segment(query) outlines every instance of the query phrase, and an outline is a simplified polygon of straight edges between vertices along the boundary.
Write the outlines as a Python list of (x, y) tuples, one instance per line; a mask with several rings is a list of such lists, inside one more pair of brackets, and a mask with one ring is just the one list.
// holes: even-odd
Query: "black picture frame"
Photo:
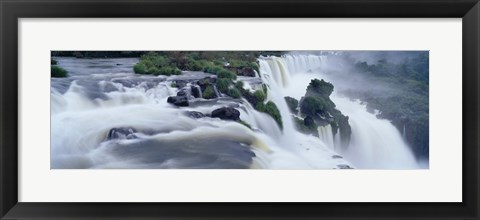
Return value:
[[(186, 219), (371, 219), (479, 219), (479, 144), (478, 146), (479, 100), (480, 5), (477, 0), (287, 0), (141, 0), (120, 0), (116, 1), (102, 0), (0, 0), (1, 32), (0, 117), (1, 126), (0, 139), (0, 219)], [(232, 17), (287, 18), (300, 17), (304, 18), (321, 17), (360, 17), (383, 18), (399, 17), (418, 18), (438, 18), (451, 17), (462, 18), (463, 79), (462, 84), (463, 100), (463, 169), (463, 202), (459, 203), (26, 203), (18, 202), (18, 78), (18, 18), (73, 18), (122, 18), (145, 17), (206, 17), (219, 18)]]

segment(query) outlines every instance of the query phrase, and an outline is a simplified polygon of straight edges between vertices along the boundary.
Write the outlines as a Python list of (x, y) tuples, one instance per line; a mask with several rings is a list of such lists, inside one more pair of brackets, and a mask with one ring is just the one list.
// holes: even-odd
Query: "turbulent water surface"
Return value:
[[(319, 137), (302, 134), (296, 130), (284, 97), (289, 96), (299, 99), (305, 95), (305, 90), (310, 80), (316, 78), (330, 80), (320, 70), (329, 57), (314, 55), (286, 55), (282, 57), (259, 57), (260, 69), (259, 77), (239, 77), (245, 84), (245, 88), (254, 88), (264, 82), (268, 87), (268, 99), (277, 104), (283, 119), (283, 129), (267, 114), (257, 111), (246, 101), (224, 97), (213, 100), (192, 97), (190, 106), (179, 108), (167, 103), (167, 98), (176, 94), (178, 89), (170, 85), (178, 79), (187, 82), (213, 75), (200, 72), (185, 72), (176, 77), (134, 75), (132, 67), (139, 60), (133, 58), (111, 59), (81, 59), (57, 57), (58, 65), (69, 71), (70, 76), (66, 78), (52, 78), (51, 101), (51, 168), (71, 168), (252, 168), (275, 169), (332, 169), (349, 167), (358, 168), (381, 168), (402, 169), (419, 168), (400, 132), (388, 121), (379, 119), (367, 111), (364, 105), (334, 93), (332, 99), (342, 113), (348, 116), (352, 131), (351, 146), (343, 150), (339, 148), (339, 134), (334, 136), (330, 126), (318, 127)], [(236, 107), (240, 112), (240, 119), (252, 126), (252, 130), (237, 122), (208, 117), (196, 118), (189, 115), (190, 110), (208, 115), (214, 110), (225, 106)], [(132, 138), (107, 139), (109, 132), (113, 129), (132, 129)]]

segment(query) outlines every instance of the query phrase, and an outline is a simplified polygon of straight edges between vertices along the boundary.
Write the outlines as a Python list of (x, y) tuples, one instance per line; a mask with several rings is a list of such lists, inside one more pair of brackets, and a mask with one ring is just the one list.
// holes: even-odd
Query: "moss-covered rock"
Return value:
[(276, 104), (270, 101), (265, 104), (262, 102), (258, 102), (256, 106), (256, 108), (257, 110), (268, 114), (276, 121), (279, 126), (279, 127), (283, 129), (283, 124), (280, 112), (277, 107)]
[(298, 108), (299, 101), (294, 98), (287, 96), (286, 98), (285, 96), (285, 100), (287, 104), (287, 106), (288, 106), (291, 113), (296, 114), (298, 113), (297, 106)]
[[(294, 116), (293, 119), (293, 120), (298, 131), (303, 133), (313, 135), (318, 137), (318, 134), (317, 127), (314, 121), (310, 121), (311, 118), (307, 119), (308, 118), (301, 120), (303, 119)], [(312, 123), (314, 124), (309, 124)]]
[(52, 65), (51, 68), (51, 77), (67, 77), (68, 75), (68, 71), (58, 66)]
[(300, 104), (300, 111), (304, 117), (310, 121), (314, 120), (316, 125), (323, 126), (331, 124), (334, 135), (340, 133), (343, 147), (347, 147), (350, 141), (351, 135), (351, 128), (348, 121), (349, 118), (341, 113), (330, 98), (334, 88), (332, 84), (323, 80), (313, 79), (307, 88), (306, 96), (302, 98)]
[(240, 98), (241, 96), (241, 95), (240, 91), (236, 88), (229, 88), (226, 94), (231, 97), (234, 98)]
[(256, 99), (257, 102), (264, 102), (266, 98), (266, 97), (265, 93), (261, 90), (256, 90), (254, 93), (254, 95)]
[(213, 86), (209, 85), (208, 85), (203, 92), (203, 98), (206, 99), (210, 99), (217, 98), (217, 97), (214, 90)]

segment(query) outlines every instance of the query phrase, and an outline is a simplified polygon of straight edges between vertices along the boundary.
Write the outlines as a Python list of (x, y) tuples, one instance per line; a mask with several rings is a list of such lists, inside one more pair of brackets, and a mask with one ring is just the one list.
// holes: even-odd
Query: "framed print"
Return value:
[(393, 219), (478, 219), (479, 196), (478, 103), (479, 1), (300, 1), (148, 1), (40, 1), (2, 1), (1, 67), (1, 219), (91, 219), (114, 218), (136, 219), (229, 218), (262, 219), (351, 219), (370, 218)]

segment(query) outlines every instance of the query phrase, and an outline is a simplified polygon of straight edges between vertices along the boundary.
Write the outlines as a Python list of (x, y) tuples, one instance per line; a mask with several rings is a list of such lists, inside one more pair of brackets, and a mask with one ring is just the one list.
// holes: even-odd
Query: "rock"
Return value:
[(214, 117), (220, 118), (224, 120), (235, 120), (233, 121), (239, 120), (240, 112), (237, 110), (233, 108), (229, 107), (223, 107), (212, 111), (211, 116), (211, 117), (216, 118)]
[(332, 158), (335, 159), (341, 159), (344, 157), (337, 155), (333, 155)]
[(197, 81), (197, 85), (199, 85), (200, 86), (202, 91), (206, 89), (207, 87), (208, 86), (215, 83), (216, 81), (216, 79), (211, 77), (206, 77)]
[(180, 88), (182, 88), (186, 86), (187, 85), (187, 81), (183, 80), (176, 80), (175, 83), (175, 87)]
[(107, 137), (108, 140), (119, 139), (134, 139), (138, 137), (134, 134), (136, 132), (135, 129), (134, 129), (130, 127), (122, 127), (118, 128), (113, 128), (108, 132)]
[(168, 96), (167, 102), (173, 104), (177, 106), (189, 106), (189, 104), (187, 96), (170, 96), (169, 98)]
[(299, 103), (297, 99), (287, 96), (285, 98), (284, 96), (285, 102), (286, 100), (287, 105), (289, 108), (291, 113), (297, 114), (298, 112), (297, 108)]
[(200, 118), (206, 117), (203, 113), (195, 111), (188, 111), (187, 110), (186, 115), (189, 117), (197, 119)]
[(342, 169), (354, 169), (348, 165), (344, 164), (340, 164), (336, 166), (339, 168)]
[(196, 98), (202, 98), (201, 90), (199, 86), (191, 86), (191, 90), (192, 96), (194, 96)]
[(177, 92), (177, 96), (188, 96), (187, 93), (187, 91), (186, 91), (182, 89), (183, 90), (181, 90)]
[(245, 67), (247, 66), (241, 67), (237, 67), (225, 66), (224, 68), (228, 70), (232, 71), (236, 73), (236, 75), (240, 76), (255, 77), (255, 70), (251, 67)]
[(309, 116), (308, 116), (304, 118), (304, 125), (307, 127), (316, 127), (315, 121), (314, 121), (313, 117)]

